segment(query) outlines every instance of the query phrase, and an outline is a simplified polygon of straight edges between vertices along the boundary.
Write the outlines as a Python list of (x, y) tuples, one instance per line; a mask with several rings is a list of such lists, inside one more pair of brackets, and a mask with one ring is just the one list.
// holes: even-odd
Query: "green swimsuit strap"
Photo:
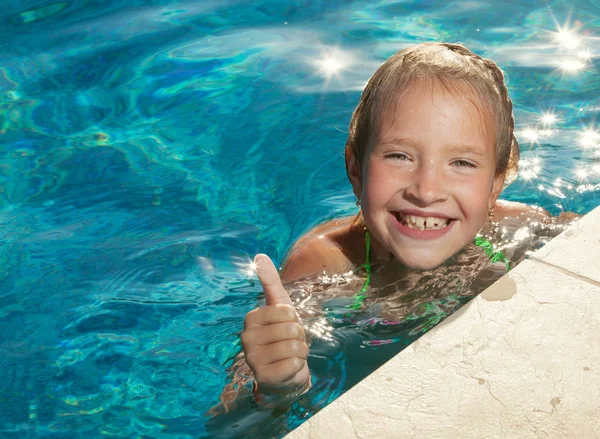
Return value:
[(354, 303), (349, 307), (352, 309), (358, 309), (361, 305), (366, 296), (366, 292), (370, 283), (371, 279), (371, 255), (370, 236), (368, 230), (365, 236), (366, 258), (366, 262), (360, 267), (366, 269), (367, 275), (364, 284), (361, 290), (355, 297)]
[[(367, 275), (364, 284), (360, 292), (355, 296), (354, 303), (349, 307), (352, 309), (356, 309), (360, 308), (366, 296), (366, 292), (369, 286), (371, 279), (371, 255), (370, 236), (368, 230), (365, 236), (366, 258), (366, 262), (359, 268), (365, 268)], [(508, 271), (512, 270), (511, 269), (509, 262), (505, 255), (500, 251), (495, 252), (490, 241), (481, 236), (477, 236), (474, 241), (475, 245), (481, 247), (489, 258), (491, 262), (504, 262)]]
[(493, 244), (488, 240), (482, 236), (477, 236), (474, 241), (475, 245), (481, 247), (489, 258), (491, 262), (502, 262), (506, 265), (507, 271), (511, 271), (511, 267), (508, 260), (505, 256), (501, 251), (494, 251)]

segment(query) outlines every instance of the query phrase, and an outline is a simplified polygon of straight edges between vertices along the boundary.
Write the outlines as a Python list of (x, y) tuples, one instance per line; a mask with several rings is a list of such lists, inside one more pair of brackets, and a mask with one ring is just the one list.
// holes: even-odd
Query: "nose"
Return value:
[(410, 182), (408, 187), (405, 191), (405, 196), (416, 205), (420, 207), (426, 207), (438, 202), (442, 202), (448, 199), (448, 186), (445, 180), (443, 171), (440, 165), (434, 161), (422, 162), (413, 172), (413, 177)]

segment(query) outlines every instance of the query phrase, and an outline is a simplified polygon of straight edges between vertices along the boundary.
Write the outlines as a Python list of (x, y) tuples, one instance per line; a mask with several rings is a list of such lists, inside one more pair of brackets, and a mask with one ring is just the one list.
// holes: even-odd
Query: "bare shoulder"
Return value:
[(356, 251), (354, 247), (358, 240), (352, 239), (355, 232), (351, 217), (342, 219), (329, 221), (318, 226), (308, 232), (297, 241), (287, 255), (280, 274), (283, 284), (302, 278), (325, 273), (329, 275), (344, 273), (350, 270), (356, 266), (355, 255)]
[(522, 203), (502, 200), (498, 200), (494, 212), (494, 220), (498, 221), (508, 217), (536, 220), (543, 222), (551, 218), (550, 213), (544, 209), (536, 206), (529, 205)]

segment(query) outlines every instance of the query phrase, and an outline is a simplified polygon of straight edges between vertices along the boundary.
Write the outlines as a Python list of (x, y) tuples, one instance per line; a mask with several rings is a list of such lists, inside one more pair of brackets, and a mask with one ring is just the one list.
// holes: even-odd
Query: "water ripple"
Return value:
[[(313, 410), (298, 405), (288, 419), (261, 417), (260, 413), (242, 410), (207, 422), (206, 412), (216, 404), (230, 373), (247, 380), (238, 352), (244, 315), (264, 298), (259, 285), (248, 269), (252, 257), (259, 252), (269, 253), (278, 265), (296, 238), (322, 220), (355, 214), (354, 196), (345, 174), (343, 152), (349, 119), (367, 79), (388, 56), (417, 41), (460, 41), (504, 68), (515, 107), (516, 133), (522, 148), (521, 176), (502, 194), (505, 199), (536, 204), (558, 214), (567, 210), (584, 214), (600, 203), (600, 161), (598, 51), (600, 10), (594, 0), (505, 2), (493, 8), (481, 1), (356, 1), (326, 2), (174, 1), (44, 2), (26, 0), (0, 10), (0, 351), (4, 352), (0, 364), (0, 434), (52, 436), (114, 435), (167, 437), (232, 436), (251, 428), (258, 438), (284, 432), (297, 425), (463, 303), (499, 274), (492, 270), (477, 279), (478, 257), (467, 253), (460, 277), (443, 270), (393, 284), (350, 319), (344, 314), (362, 277), (356, 274), (335, 280), (325, 279), (291, 288), (294, 298), (303, 309), (313, 338), (310, 363), (316, 373)], [(494, 242), (517, 259), (548, 241), (559, 229), (526, 228), (511, 223), (498, 230)]]

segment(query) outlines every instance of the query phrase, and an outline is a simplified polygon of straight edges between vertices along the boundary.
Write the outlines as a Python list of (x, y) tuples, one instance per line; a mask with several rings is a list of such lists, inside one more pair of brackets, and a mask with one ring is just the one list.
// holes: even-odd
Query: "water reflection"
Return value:
[[(244, 315), (262, 299), (249, 254), (266, 253), (279, 262), (293, 241), (317, 222), (354, 212), (353, 195), (346, 178), (342, 155), (350, 115), (368, 78), (386, 57), (417, 41), (459, 41), (497, 62), (507, 72), (523, 159), (519, 178), (502, 195), (507, 199), (540, 205), (557, 215), (564, 211), (587, 212), (600, 203), (600, 135), (594, 124), (597, 114), (598, 11), (592, 1), (554, 2), (538, 7), (531, 2), (508, 2), (493, 8), (483, 1), (272, 2), (174, 1), (135, 2), (124, 9), (123, 2), (56, 2), (50, 6), (21, 1), (0, 11), (0, 135), (0, 282), (2, 298), (0, 305), (0, 393), (4, 396), (0, 419), (1, 434), (63, 437), (80, 433), (196, 437), (206, 434), (204, 413), (217, 402), (238, 349)], [(498, 275), (475, 248), (456, 261), (458, 276), (449, 270), (416, 275), (373, 292), (361, 310), (345, 315), (361, 280), (360, 272), (298, 286), (297, 299), (313, 339), (312, 362), (319, 375), (314, 402), (330, 401), (377, 364), (381, 364), (424, 329), (430, 328)], [(501, 224), (491, 238), (496, 248), (518, 259), (561, 230), (557, 224)], [(252, 432), (258, 412), (224, 424), (223, 436)], [(285, 432), (312, 414), (310, 408), (298, 407), (291, 418), (269, 419)]]

